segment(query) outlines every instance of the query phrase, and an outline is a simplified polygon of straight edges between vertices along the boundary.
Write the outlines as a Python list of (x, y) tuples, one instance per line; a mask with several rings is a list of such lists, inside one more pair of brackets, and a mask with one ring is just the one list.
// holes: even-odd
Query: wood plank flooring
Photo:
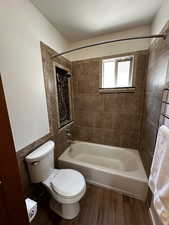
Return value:
[(84, 197), (81, 201), (81, 210), (79, 215), (76, 219), (69, 221), (65, 220), (61, 218), (55, 214), (46, 206), (39, 209), (38, 214), (32, 224), (33, 225), (152, 225), (149, 217), (148, 210), (144, 203), (138, 200), (127, 197), (110, 190), (97, 187), (90, 185), (88, 185), (86, 193)]

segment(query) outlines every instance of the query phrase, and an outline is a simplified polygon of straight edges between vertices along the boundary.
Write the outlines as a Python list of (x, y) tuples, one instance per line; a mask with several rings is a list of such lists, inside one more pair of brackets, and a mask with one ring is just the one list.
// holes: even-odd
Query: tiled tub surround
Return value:
[(55, 76), (53, 66), (53, 62), (55, 62), (67, 68), (71, 71), (71, 62), (70, 62), (63, 57), (60, 57), (53, 59), (50, 57), (57, 53), (56, 52), (43, 43), (41, 41), (41, 45), (42, 59), (44, 76), (46, 93), (48, 112), (49, 118), (50, 130), (53, 135), (54, 136), (56, 149), (55, 154), (56, 157), (62, 153), (67, 146), (66, 143), (67, 143), (66, 139), (65, 130), (63, 129), (59, 130), (58, 127), (58, 122), (57, 101), (56, 97), (57, 93), (56, 89), (56, 85), (54, 77)]
[(136, 91), (133, 93), (106, 93), (108, 94), (99, 93), (99, 82), (101, 69), (100, 64), (102, 58), (91, 59), (73, 62), (72, 65), (74, 93), (75, 117), (75, 124), (73, 130), (73, 135), (74, 139), (102, 144), (117, 146), (128, 147), (138, 149), (140, 141), (140, 134), (143, 111), (144, 91), (146, 67), (147, 67), (148, 51), (138, 51), (140, 52), (129, 53), (129, 55), (134, 55), (136, 60), (134, 70)]
[(148, 67), (148, 71), (146, 79), (145, 98), (144, 116), (143, 123), (143, 130), (141, 140), (141, 147), (140, 151), (147, 174), (149, 174), (154, 152), (155, 145), (157, 132), (158, 130), (160, 114), (162, 97), (162, 92), (163, 88), (169, 86), (169, 43), (169, 21), (163, 30), (167, 33), (167, 40), (155, 40), (152, 44), (150, 48), (150, 54)]
[(118, 147), (113, 147), (104, 145), (96, 144), (85, 142), (74, 141), (70, 147), (59, 157), (59, 164), (61, 168), (71, 168), (79, 170), (85, 177), (88, 182), (97, 185), (111, 189), (125, 194), (138, 199), (145, 201), (148, 187), (146, 174), (140, 158), (139, 152), (137, 150), (129, 149)]

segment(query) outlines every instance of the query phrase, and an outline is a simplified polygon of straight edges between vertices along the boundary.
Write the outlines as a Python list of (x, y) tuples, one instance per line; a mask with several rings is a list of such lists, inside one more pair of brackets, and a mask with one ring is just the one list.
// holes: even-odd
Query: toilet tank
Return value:
[(32, 183), (39, 183), (47, 179), (49, 175), (50, 175), (54, 168), (54, 142), (52, 141), (48, 141), (48, 142), (44, 144), (28, 155), (27, 155), (25, 159), (28, 167), (29, 173)]

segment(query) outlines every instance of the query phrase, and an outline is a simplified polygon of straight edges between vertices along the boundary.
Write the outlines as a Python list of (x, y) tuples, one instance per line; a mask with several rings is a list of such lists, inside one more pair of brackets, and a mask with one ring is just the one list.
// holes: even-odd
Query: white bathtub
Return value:
[(135, 198), (145, 201), (147, 193), (148, 186), (148, 182), (145, 171), (142, 164), (139, 153), (137, 150), (130, 149), (103, 145), (90, 143), (86, 142), (74, 141), (70, 147), (60, 156), (58, 160), (60, 168), (71, 168), (76, 169), (82, 173), (86, 177), (87, 182), (104, 187), (106, 187)]

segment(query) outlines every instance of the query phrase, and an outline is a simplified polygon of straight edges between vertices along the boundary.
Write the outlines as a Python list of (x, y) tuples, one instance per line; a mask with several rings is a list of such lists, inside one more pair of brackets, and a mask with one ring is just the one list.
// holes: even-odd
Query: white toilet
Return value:
[(68, 169), (54, 169), (54, 141), (49, 141), (43, 145), (27, 156), (26, 155), (26, 160), (28, 168), (32, 183), (41, 183), (46, 186), (51, 195), (50, 208), (56, 213), (65, 219), (71, 219), (75, 218), (78, 214), (80, 210), (79, 200), (82, 198), (85, 193), (86, 189), (86, 183), (84, 178), (82, 174), (76, 170)]

